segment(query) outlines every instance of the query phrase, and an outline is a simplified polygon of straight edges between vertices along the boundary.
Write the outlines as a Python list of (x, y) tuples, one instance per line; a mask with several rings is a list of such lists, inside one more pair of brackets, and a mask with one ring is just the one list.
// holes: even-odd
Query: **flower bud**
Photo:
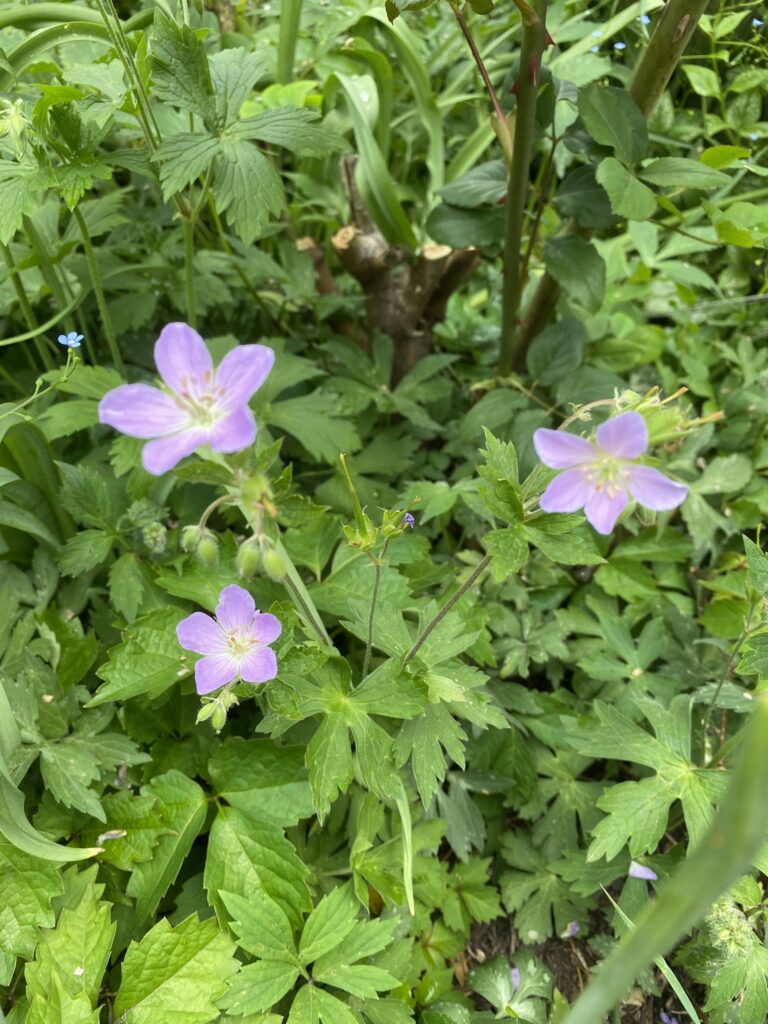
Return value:
[(256, 504), (262, 501), (266, 497), (271, 496), (271, 488), (269, 479), (263, 474), (256, 474), (242, 485), (242, 494), (247, 503), (252, 504)]
[(227, 717), (227, 712), (224, 706), (217, 700), (214, 705), (214, 711), (211, 717), (211, 722), (212, 726), (217, 733), (221, 731), (226, 723)]
[(250, 538), (238, 547), (236, 562), (239, 576), (249, 578), (254, 576), (258, 569), (262, 558), (261, 548), (256, 538)]
[(213, 534), (209, 531), (204, 531), (202, 537), (199, 541), (195, 550), (195, 555), (200, 564), (204, 567), (212, 569), (218, 565), (219, 551), (218, 542)]
[(214, 713), (218, 702), (216, 699), (201, 706), (196, 717), (196, 723), (201, 723), (211, 718)]
[(154, 522), (146, 525), (142, 531), (142, 537), (145, 544), (151, 553), (156, 554), (162, 554), (166, 547), (167, 531), (164, 525), (159, 522)]
[(201, 531), (197, 525), (191, 525), (183, 528), (181, 535), (180, 545), (183, 551), (190, 553), (195, 552), (201, 536)]
[(263, 553), (263, 566), (266, 573), (274, 582), (280, 582), (285, 578), (287, 571), (285, 560), (281, 554), (273, 548), (270, 548)]

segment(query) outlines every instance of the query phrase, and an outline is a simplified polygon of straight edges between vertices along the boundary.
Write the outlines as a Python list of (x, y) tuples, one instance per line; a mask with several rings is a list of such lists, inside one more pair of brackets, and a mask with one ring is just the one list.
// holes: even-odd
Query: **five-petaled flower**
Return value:
[(151, 439), (142, 452), (143, 463), (148, 472), (158, 476), (174, 467), (180, 460), (207, 443), (217, 452), (231, 453), (250, 446), (256, 437), (256, 423), (247, 403), (269, 374), (275, 359), (271, 348), (257, 344), (238, 346), (227, 353), (215, 370), (211, 356), (199, 334), (185, 323), (172, 323), (164, 327), (155, 345), (155, 362), (165, 386), (164, 390), (144, 384), (123, 385), (107, 393), (99, 404), (99, 420), (133, 437)]
[(65, 335), (64, 334), (58, 335), (58, 342), (63, 345), (69, 348), (80, 348), (84, 336), (77, 333), (75, 330)]
[(268, 645), (274, 642), (281, 633), (281, 623), (274, 615), (257, 611), (252, 595), (238, 585), (229, 585), (222, 590), (214, 617), (197, 611), (181, 621), (177, 627), (177, 638), (184, 649), (204, 655), (195, 665), (196, 688), (199, 695), (208, 694), (238, 679), (251, 683), (262, 683), (275, 678), (277, 671), (277, 660), (274, 652)]
[(686, 499), (688, 489), (685, 485), (672, 481), (659, 471), (636, 461), (648, 448), (648, 431), (644, 418), (637, 412), (629, 411), (610, 419), (597, 428), (594, 443), (580, 436), (550, 429), (537, 429), (533, 436), (536, 452), (543, 463), (550, 468), (566, 470), (553, 479), (540, 498), (540, 507), (547, 512), (571, 513), (584, 508), (587, 519), (600, 534), (609, 534), (631, 498), (647, 508), (656, 511), (674, 509)]

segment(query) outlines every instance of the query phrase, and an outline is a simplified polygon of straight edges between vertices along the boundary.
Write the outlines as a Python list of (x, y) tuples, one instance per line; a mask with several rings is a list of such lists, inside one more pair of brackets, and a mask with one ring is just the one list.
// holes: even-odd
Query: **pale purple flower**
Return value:
[(58, 342), (63, 345), (69, 348), (76, 348), (80, 347), (84, 336), (72, 331), (65, 335), (64, 334), (58, 335)]
[(516, 993), (518, 991), (520, 986), (521, 980), (521, 973), (518, 967), (513, 966), (510, 970), (511, 978), (513, 989)]
[(631, 860), (628, 871), (628, 876), (632, 878), (650, 881), (655, 881), (659, 877), (651, 868)]
[(402, 517), (401, 524), (410, 528), (413, 528), (415, 523), (415, 518), (410, 512), (406, 512)]
[(563, 938), (572, 938), (579, 934), (581, 930), (579, 922), (575, 920), (568, 923), (562, 935)]
[(676, 1021), (668, 1014), (662, 1010), (660, 1014), (660, 1020), (661, 1024), (676, 1024)]
[(573, 434), (543, 428), (535, 431), (533, 437), (536, 452), (543, 463), (551, 468), (566, 470), (553, 479), (540, 498), (540, 507), (547, 512), (571, 513), (584, 508), (587, 519), (600, 534), (609, 534), (631, 498), (647, 508), (658, 511), (675, 508), (685, 500), (689, 488), (671, 480), (659, 471), (636, 461), (648, 448), (648, 431), (644, 418), (638, 412), (630, 411), (610, 419), (597, 428), (594, 442)]
[(164, 327), (156, 343), (154, 353), (156, 365), (165, 386), (163, 390), (144, 384), (123, 385), (107, 393), (99, 404), (99, 420), (133, 437), (151, 439), (142, 452), (143, 466), (153, 475), (161, 475), (206, 443), (218, 452), (231, 453), (250, 446), (256, 437), (256, 423), (248, 405), (250, 398), (266, 379), (274, 362), (274, 353), (270, 348), (257, 344), (239, 346), (227, 353), (215, 370), (211, 356), (200, 335), (185, 323), (172, 323)]
[(197, 692), (202, 695), (210, 693), (237, 679), (252, 683), (264, 683), (277, 675), (277, 662), (275, 654), (268, 645), (276, 640), (281, 632), (281, 624), (275, 616), (256, 610), (254, 599), (246, 590), (237, 585), (229, 585), (221, 591), (215, 617), (196, 611), (177, 625), (177, 635), (180, 645), (187, 650), (204, 655), (195, 665), (195, 676)]

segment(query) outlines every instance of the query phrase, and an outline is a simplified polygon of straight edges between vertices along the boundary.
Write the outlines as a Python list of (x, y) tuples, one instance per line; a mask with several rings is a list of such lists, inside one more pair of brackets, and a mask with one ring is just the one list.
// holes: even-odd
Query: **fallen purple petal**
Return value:
[(631, 860), (627, 875), (632, 878), (651, 881), (657, 880), (658, 876), (651, 868)]

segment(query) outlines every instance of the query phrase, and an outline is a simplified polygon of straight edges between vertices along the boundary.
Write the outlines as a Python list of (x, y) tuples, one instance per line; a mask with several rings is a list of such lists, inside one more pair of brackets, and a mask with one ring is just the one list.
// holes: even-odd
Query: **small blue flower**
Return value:
[(756, 28), (760, 28), (764, 25), (764, 21), (758, 18), (753, 18), (752, 21), (752, 26)]
[(622, 42), (616, 42), (614, 45), (614, 49), (615, 49), (620, 51), (625, 49), (626, 47), (626, 43)]
[(640, 16), (640, 20), (642, 24), (646, 25), (650, 24), (651, 18), (647, 15), (645, 14)]
[(83, 335), (79, 335), (74, 330), (66, 335), (58, 335), (58, 341), (59, 343), (69, 348), (79, 348), (83, 339)]
[(411, 513), (407, 512), (402, 516), (401, 525), (413, 528), (415, 523), (415, 518)]

